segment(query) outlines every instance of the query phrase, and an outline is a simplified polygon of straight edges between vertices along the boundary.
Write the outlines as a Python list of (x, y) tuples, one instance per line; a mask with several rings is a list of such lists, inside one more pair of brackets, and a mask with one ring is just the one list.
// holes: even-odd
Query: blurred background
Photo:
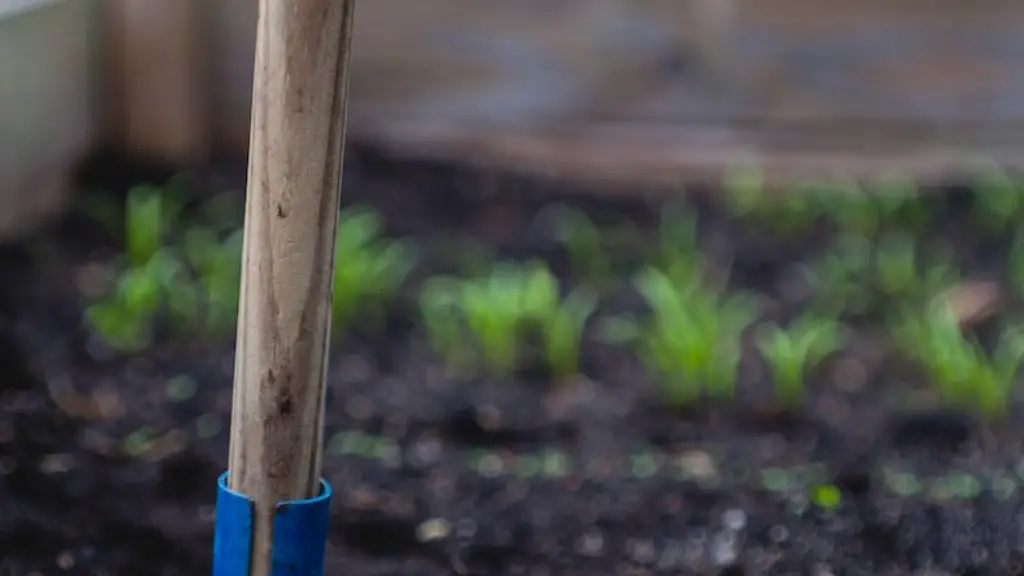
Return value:
[[(457, 574), (870, 574), (1024, 574), (1023, 404), (1018, 384), (1024, 349), (1024, 114), (1024, 1), (1002, 0), (356, 0), (345, 171), (335, 259), (324, 469), (335, 490), (327, 574), (437, 576)], [(257, 0), (0, 0), (0, 575), (79, 574), (190, 576), (209, 571), (215, 480), (226, 466), (241, 263), (242, 229)]]
[[(968, 154), (979, 153), (1010, 163), (1021, 157), (1014, 127), (1024, 116), (1023, 7), (1008, 0), (966, 4), (955, 0), (827, 3), (798, 0), (635, 0), (480, 1), (475, 0), (378, 0), (358, 6), (350, 107), (350, 141), (377, 144), (410, 155), (438, 157), (628, 183), (645, 180), (666, 183), (717, 177), (723, 166), (755, 156), (781, 173), (839, 170), (869, 172), (892, 167), (933, 176)], [(69, 169), (97, 149), (115, 150), (129, 157), (181, 167), (199, 166), (224, 157), (244, 157), (248, 136), (256, 3), (250, 0), (162, 2), (158, 0), (2, 0), (0, 10), (0, 187), (8, 196), (0, 230), (29, 225), (27, 215), (55, 210)]]

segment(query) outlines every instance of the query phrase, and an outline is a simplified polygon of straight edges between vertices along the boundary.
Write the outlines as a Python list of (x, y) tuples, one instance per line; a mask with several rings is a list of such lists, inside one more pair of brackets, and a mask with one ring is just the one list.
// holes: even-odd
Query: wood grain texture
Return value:
[(266, 576), (274, 506), (279, 502), (315, 496), (321, 469), (322, 419), (332, 283), (333, 251), (338, 213), (345, 126), (348, 59), (354, 0), (260, 0), (247, 196), (229, 464), (229, 486), (255, 500), (254, 539), (251, 575)]

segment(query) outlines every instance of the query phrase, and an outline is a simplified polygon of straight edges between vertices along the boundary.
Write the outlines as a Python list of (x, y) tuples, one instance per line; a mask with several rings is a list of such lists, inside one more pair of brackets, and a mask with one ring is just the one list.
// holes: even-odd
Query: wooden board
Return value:
[[(357, 8), (350, 117), (352, 139), (379, 143), (402, 153), (517, 168), (620, 183), (669, 183), (718, 177), (724, 169), (754, 155), (769, 166), (772, 177), (783, 181), (824, 172), (844, 171), (868, 175), (895, 168), (923, 177), (939, 177), (957, 168), (966, 157), (981, 155), (1013, 165), (1024, 161), (1024, 52), (1024, 3), (1011, 0), (861, 0), (631, 0), (373, 0)], [(242, 153), (248, 127), (248, 78), (240, 72), (251, 57), (247, 4), (241, 0), (217, 0), (217, 68), (229, 84), (217, 87), (217, 140)]]

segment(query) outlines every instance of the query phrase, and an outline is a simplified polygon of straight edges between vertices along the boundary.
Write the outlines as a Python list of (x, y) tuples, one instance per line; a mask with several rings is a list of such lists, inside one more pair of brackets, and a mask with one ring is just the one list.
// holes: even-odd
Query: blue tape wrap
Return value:
[[(277, 505), (274, 519), (271, 558), (271, 576), (322, 576), (324, 556), (329, 523), (332, 488), (326, 480), (321, 480), (321, 492), (319, 496), (305, 500), (282, 502)], [(248, 497), (227, 487), (228, 472), (218, 478), (213, 560), (213, 576), (249, 576), (249, 567), (252, 550), (252, 535), (254, 502)]]

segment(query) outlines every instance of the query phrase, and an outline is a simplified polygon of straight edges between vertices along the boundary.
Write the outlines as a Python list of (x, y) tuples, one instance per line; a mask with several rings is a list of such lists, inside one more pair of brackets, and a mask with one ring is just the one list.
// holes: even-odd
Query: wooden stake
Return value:
[(275, 505), (282, 501), (308, 498), (317, 495), (321, 470), (322, 420), (334, 249), (338, 213), (345, 126), (348, 65), (354, 0), (259, 0), (241, 290), (237, 338), (228, 487), (255, 500), (251, 576), (267, 576)]

